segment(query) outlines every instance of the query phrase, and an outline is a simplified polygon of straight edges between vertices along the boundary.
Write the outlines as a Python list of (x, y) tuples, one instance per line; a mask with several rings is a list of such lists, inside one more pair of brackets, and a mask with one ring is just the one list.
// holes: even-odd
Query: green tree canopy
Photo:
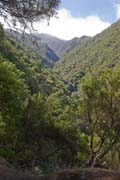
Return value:
[(89, 79), (83, 79), (81, 87), (81, 92), (82, 92), (79, 100), (78, 111), (80, 115), (80, 120), (81, 118), (80, 125), (81, 130), (88, 138), (88, 149), (89, 155), (86, 164), (89, 166), (94, 166), (98, 160), (104, 157), (112, 148), (118, 141), (119, 143), (119, 138), (120, 132), (119, 134), (120, 120), (119, 122), (120, 116), (120, 72), (116, 70), (113, 70), (109, 69), (101, 73), (101, 75), (97, 76), (91, 75), (93, 76)]
[(8, 13), (13, 18), (13, 22), (15, 25), (16, 21), (16, 20), (20, 22), (25, 27), (29, 22), (32, 23), (41, 19), (45, 18), (49, 18), (55, 14), (56, 10), (57, 9), (60, 2), (60, 0), (0, 0), (0, 16), (4, 17), (6, 19), (8, 17)]

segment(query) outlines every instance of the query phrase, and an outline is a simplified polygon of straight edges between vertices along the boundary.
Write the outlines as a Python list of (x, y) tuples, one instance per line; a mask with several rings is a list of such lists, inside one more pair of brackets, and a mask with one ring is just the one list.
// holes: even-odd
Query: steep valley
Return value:
[[(0, 23), (0, 180), (4, 179), (17, 180), (17, 176), (20, 180), (28, 179), (53, 180), (93, 180), (120, 180), (120, 175), (119, 171), (120, 167), (120, 20), (101, 33), (93, 37), (84, 36), (79, 38), (76, 37), (68, 41), (57, 38), (47, 34), (40, 34), (36, 33), (32, 34), (21, 33), (4, 29)], [(2, 160), (8, 163), (2, 165)], [(118, 170), (117, 172), (110, 170)], [(27, 175), (30, 171), (30, 176)]]

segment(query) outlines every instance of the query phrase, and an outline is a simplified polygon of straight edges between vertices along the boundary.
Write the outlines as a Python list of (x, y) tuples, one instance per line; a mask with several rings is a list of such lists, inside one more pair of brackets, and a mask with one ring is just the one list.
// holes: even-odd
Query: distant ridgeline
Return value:
[(120, 21), (118, 21), (110, 27), (101, 33), (92, 38), (89, 38), (89, 40), (79, 44), (74, 49), (67, 53), (63, 55), (63, 56), (59, 62), (55, 67), (55, 71), (57, 71), (63, 79), (73, 85), (78, 83), (79, 79), (83, 76), (88, 72), (91, 71), (95, 73), (107, 67), (113, 68), (114, 66), (119, 67), (120, 63), (120, 45), (119, 47), (120, 41), (120, 37), (119, 39), (120, 33)]
[(118, 169), (120, 168), (120, 105), (120, 45), (120, 20), (105, 31), (92, 38), (84, 36), (80, 38), (75, 38), (69, 41), (62, 40), (45, 34), (24, 34), (24, 36), (17, 32), (6, 30), (5, 32), (0, 24), (0, 157), (4, 158), (13, 166), (26, 170), (30, 170), (32, 173), (45, 174), (68, 168), (85, 167), (94, 167)]
[(79, 43), (85, 41), (83, 40), (88, 39), (88, 37), (76, 38), (73, 39), (68, 41), (62, 40), (53, 36), (45, 34), (29, 34), (23, 33), (25, 34), (19, 33), (17, 31), (6, 29), (6, 32), (12, 37), (23, 44), (24, 44), (37, 54), (40, 59), (41, 57), (42, 63), (45, 67), (53, 67), (55, 63), (55, 62), (59, 61), (61, 56), (66, 53), (67, 53), (71, 50), (75, 48)]

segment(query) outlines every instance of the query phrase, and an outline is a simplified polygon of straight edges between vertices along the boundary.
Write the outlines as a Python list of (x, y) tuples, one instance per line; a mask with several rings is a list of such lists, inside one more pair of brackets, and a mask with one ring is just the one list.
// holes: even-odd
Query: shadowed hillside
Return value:
[(22, 34), (18, 32), (10, 30), (6, 30), (6, 32), (16, 40), (20, 42), (25, 46), (29, 47), (32, 50), (30, 51), (34, 51), (41, 60), (42, 64), (43, 65), (47, 67), (52, 67), (54, 63), (55, 62), (59, 60), (59, 58), (49, 45), (45, 42), (42, 41), (40, 36), (39, 36), (32, 34)]
[(59, 173), (48, 176), (44, 177), (46, 176), (36, 177), (38, 176), (29, 176), (17, 171), (14, 169), (1, 165), (0, 166), (0, 180), (119, 180), (120, 178), (120, 173), (104, 170), (96, 169), (87, 169), (69, 170), (65, 170)]
[(78, 38), (76, 37), (70, 40), (63, 40), (50, 35), (44, 34), (36, 34), (37, 37), (41, 38), (41, 41), (48, 44), (49, 47), (60, 57), (66, 53), (67, 53), (71, 50), (75, 48), (78, 44), (82, 44), (82, 43), (90, 38), (91, 37), (84, 36), (80, 38)]
[(84, 36), (80, 38), (74, 38), (70, 40), (62, 40), (56, 37), (46, 34), (25, 34), (27, 33), (22, 34), (18, 32), (11, 30), (10, 31), (9, 29), (5, 31), (10, 35), (16, 40), (20, 42), (24, 45), (27, 46), (38, 55), (38, 58), (41, 58), (42, 62), (43, 65), (47, 67), (53, 67), (55, 63), (55, 62), (59, 61), (62, 56), (67, 53), (73, 49), (79, 44), (81, 44), (85, 42), (85, 41), (90, 39), (90, 37)]

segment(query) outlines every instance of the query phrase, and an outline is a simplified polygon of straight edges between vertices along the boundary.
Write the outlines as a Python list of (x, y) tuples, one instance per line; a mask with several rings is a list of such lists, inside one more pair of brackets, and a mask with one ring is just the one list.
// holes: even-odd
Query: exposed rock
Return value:
[(120, 172), (114, 172), (105, 170), (97, 169), (82, 169), (66, 170), (62, 171), (51, 176), (45, 177), (36, 177), (28, 176), (20, 172), (17, 172), (14, 168), (10, 168), (4, 165), (0, 165), (0, 180), (120, 180)]
[(97, 169), (79, 169), (77, 170), (66, 170), (60, 173), (58, 173), (58, 174), (54, 180), (120, 180), (120, 173), (117, 173), (105, 170)]

